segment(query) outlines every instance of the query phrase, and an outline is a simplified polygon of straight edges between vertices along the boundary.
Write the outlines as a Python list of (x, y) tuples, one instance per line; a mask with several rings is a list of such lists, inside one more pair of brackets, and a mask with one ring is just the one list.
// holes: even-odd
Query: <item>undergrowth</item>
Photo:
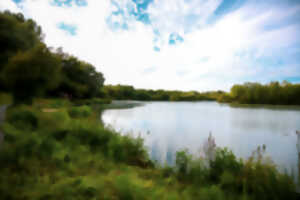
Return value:
[[(8, 108), (6, 121), (1, 128), (5, 135), (5, 142), (1, 145), (0, 156), (0, 199), (37, 199), (41, 200), (62, 199), (134, 199), (138, 200), (147, 199), (270, 199), (296, 199), (295, 185), (290, 176), (278, 172), (275, 166), (269, 163), (265, 163), (260, 159), (251, 158), (247, 161), (239, 160), (227, 149), (215, 148), (212, 157), (195, 158), (186, 151), (177, 152), (176, 162), (175, 166), (156, 166), (149, 158), (141, 138), (133, 138), (129, 136), (122, 136), (118, 133), (104, 128), (98, 119), (99, 117), (93, 106), (72, 106), (72, 103), (64, 101), (49, 105), (45, 99), (30, 106), (22, 105)], [(43, 109), (56, 107), (51, 112)]]

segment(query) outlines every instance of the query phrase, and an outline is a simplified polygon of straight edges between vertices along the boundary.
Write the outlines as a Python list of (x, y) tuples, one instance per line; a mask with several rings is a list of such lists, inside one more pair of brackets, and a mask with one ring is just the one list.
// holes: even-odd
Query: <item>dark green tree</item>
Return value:
[(21, 51), (9, 59), (3, 70), (3, 78), (6, 85), (10, 90), (14, 98), (14, 103), (31, 103), (33, 97), (41, 95), (48, 89), (54, 88), (58, 85), (59, 81), (59, 74), (61, 67), (61, 63), (59, 58), (48, 49), (45, 45), (41, 43), (34, 48), (30, 50), (23, 52)]
[[(41, 29), (34, 21), (30, 19), (26, 20), (21, 13), (15, 14), (8, 11), (3, 11), (5, 12), (0, 12), (0, 73), (3, 68), (7, 63), (11, 57), (15, 55), (19, 51), (24, 51), (28, 50), (32, 48), (41, 42), (43, 37)], [(4, 89), (3, 80), (2, 82), (0, 78), (0, 89)]]
[(99, 92), (104, 82), (104, 78), (102, 73), (96, 71), (95, 67), (88, 63), (79, 60), (73, 56), (69, 56), (65, 54), (60, 54), (62, 65), (62, 81), (57, 89), (51, 92), (58, 95), (61, 94), (66, 94), (75, 98), (86, 98), (95, 97)]

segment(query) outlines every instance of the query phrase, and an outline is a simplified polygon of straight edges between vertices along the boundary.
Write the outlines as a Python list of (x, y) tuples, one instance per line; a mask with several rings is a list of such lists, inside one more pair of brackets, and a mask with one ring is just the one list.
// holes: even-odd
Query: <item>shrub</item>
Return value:
[(106, 99), (94, 98), (90, 101), (94, 104), (101, 104), (99, 105), (104, 104), (110, 104), (111, 103), (111, 99)]
[(136, 184), (132, 181), (132, 177), (130, 177), (127, 175), (121, 175), (115, 179), (115, 185), (119, 199), (126, 200), (139, 200), (148, 199), (147, 197), (149, 196), (148, 191), (144, 188), (137, 184)]
[(69, 106), (70, 104), (69, 100), (65, 99), (51, 99), (50, 104), (49, 102), (49, 107), (54, 108), (59, 108)]
[(190, 161), (190, 157), (187, 152), (187, 150), (182, 150), (184, 151), (178, 151), (176, 154), (176, 167), (180, 176), (184, 176), (187, 175), (188, 171), (188, 165)]
[(109, 104), (111, 103), (111, 99), (105, 99), (97, 98), (93, 98), (91, 99), (84, 99), (76, 100), (73, 102), (77, 105), (96, 105)]
[(130, 178), (126, 176), (123, 175), (116, 178), (116, 183), (115, 181), (116, 189), (117, 189), (119, 198), (123, 200), (132, 200), (134, 199), (133, 186), (129, 180), (130, 180)]
[(63, 110), (59, 110), (54, 112), (50, 112), (42, 113), (39, 117), (39, 127), (45, 130), (53, 132), (60, 132), (69, 129), (69, 124), (70, 126), (71, 121), (70, 117), (67, 111)]
[(230, 172), (231, 173), (236, 176), (237, 175), (239, 175), (243, 166), (243, 163), (237, 160), (234, 154), (226, 148), (222, 149), (217, 147), (215, 159), (210, 161), (210, 180), (215, 183), (218, 183), (220, 180), (222, 174), (226, 171)]
[(213, 185), (213, 186), (207, 188), (203, 188), (200, 192), (200, 195), (201, 199), (210, 200), (219, 200), (226, 199), (224, 194), (222, 190), (217, 186)]
[(173, 168), (169, 166), (166, 166), (162, 168), (162, 174), (163, 178), (166, 178), (172, 176), (174, 173), (174, 169)]
[(41, 159), (51, 158), (55, 150), (55, 141), (52, 140), (54, 139), (48, 138), (46, 139), (39, 145), (38, 150), (38, 154)]
[(147, 153), (144, 148), (143, 144), (143, 140), (140, 138), (136, 138), (136, 139), (129, 136), (125, 136), (115, 135), (110, 141), (108, 148), (109, 152), (109, 156), (113, 159), (118, 162), (124, 162), (133, 165), (137, 165), (143, 167), (147, 167), (151, 165), (149, 161)]
[(38, 122), (37, 113), (35, 112), (31, 109), (25, 106), (19, 106), (21, 107), (16, 107), (9, 110), (7, 116), (7, 121), (14, 126), (19, 129), (31, 130), (35, 130), (38, 126)]
[(78, 107), (73, 107), (68, 110), (70, 111), (68, 111), (70, 116), (74, 118), (87, 117), (89, 117), (92, 113), (92, 111), (90, 107), (88, 106), (80, 106)]

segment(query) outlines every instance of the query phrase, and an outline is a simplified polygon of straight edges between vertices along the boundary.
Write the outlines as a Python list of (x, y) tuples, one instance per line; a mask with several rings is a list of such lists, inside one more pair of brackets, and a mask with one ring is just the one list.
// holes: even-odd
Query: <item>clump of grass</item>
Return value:
[(44, 99), (38, 98), (40, 99), (35, 99), (34, 102), (34, 107), (41, 108), (63, 108), (71, 106), (71, 102), (67, 99), (57, 98), (48, 99)]
[(39, 118), (39, 125), (42, 129), (50, 131), (53, 133), (58, 132), (56, 131), (61, 131), (69, 129), (71, 121), (71, 119), (68, 112), (67, 113), (66, 109), (60, 109), (54, 112), (46, 112), (40, 113)]
[(71, 107), (68, 111), (69, 115), (74, 118), (87, 117), (88, 117), (92, 114), (92, 110), (89, 106), (83, 105), (85, 106)]

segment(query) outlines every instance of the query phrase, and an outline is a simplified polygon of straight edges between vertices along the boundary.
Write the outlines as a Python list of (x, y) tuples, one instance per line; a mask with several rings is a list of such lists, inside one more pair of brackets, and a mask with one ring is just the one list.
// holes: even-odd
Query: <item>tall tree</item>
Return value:
[(104, 80), (103, 74), (101, 72), (97, 72), (94, 66), (88, 63), (79, 60), (73, 56), (69, 56), (65, 54), (60, 54), (62, 62), (62, 77), (63, 75), (62, 81), (59, 86), (54, 92), (57, 93), (62, 93), (66, 94), (71, 95), (76, 98), (88, 98), (96, 96), (100, 92), (100, 88), (103, 86)]
[[(37, 45), (41, 42), (43, 37), (41, 29), (32, 19), (26, 20), (21, 13), (15, 14), (8, 11), (0, 12), (0, 73), (3, 68), (7, 63), (11, 57), (15, 55), (19, 51), (25, 51), (30, 49)], [(3, 84), (3, 80), (2, 82), (0, 78), (0, 89), (4, 89)]]
[(51, 53), (45, 45), (41, 43), (34, 48), (30, 50), (23, 52), (21, 51), (12, 57), (5, 66), (2, 74), (3, 74), (4, 81), (12, 93), (14, 98), (14, 103), (24, 102), (31, 103), (33, 97), (41, 94), (47, 90), (56, 87), (59, 83), (59, 72), (61, 68), (61, 63), (59, 58), (55, 54)]

